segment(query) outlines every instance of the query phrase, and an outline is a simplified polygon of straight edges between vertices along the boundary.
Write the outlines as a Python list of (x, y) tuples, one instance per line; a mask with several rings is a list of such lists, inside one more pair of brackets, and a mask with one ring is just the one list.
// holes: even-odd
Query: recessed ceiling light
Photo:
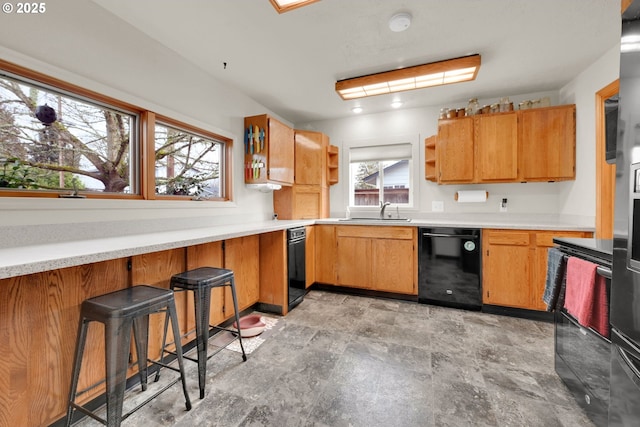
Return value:
[(361, 107), (354, 107), (353, 109), (352, 107), (352, 112), (356, 114), (361, 113), (363, 111)]
[(394, 108), (398, 108), (402, 106), (403, 104), (403, 102), (398, 100), (391, 102), (391, 107)]
[(394, 32), (400, 32), (404, 31), (410, 27), (412, 15), (403, 11), (402, 13), (398, 13), (392, 16), (389, 21), (389, 28)]

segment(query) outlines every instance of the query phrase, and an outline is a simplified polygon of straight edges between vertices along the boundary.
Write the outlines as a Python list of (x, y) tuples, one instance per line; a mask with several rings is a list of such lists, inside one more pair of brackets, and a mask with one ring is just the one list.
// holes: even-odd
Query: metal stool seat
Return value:
[[(187, 409), (192, 409), (186, 386), (181, 345), (178, 325), (173, 291), (144, 285), (139, 285), (85, 300), (82, 304), (67, 412), (66, 427), (70, 426), (75, 409), (110, 427), (120, 426), (121, 422), (138, 409), (181, 380)], [(102, 322), (105, 326), (106, 402), (106, 420), (84, 407), (75, 403), (77, 396), (94, 388), (97, 384), (81, 392), (77, 391), (78, 382), (89, 323), (93, 321)], [(147, 389), (148, 362), (166, 367), (180, 373), (180, 377), (164, 387), (128, 413), (123, 415), (123, 404), (127, 373), (132, 329), (136, 348), (141, 386), (143, 391)], [(148, 360), (148, 348), (149, 314), (165, 312), (166, 323), (171, 319), (173, 333), (176, 343), (176, 351), (179, 369), (166, 365), (160, 361)]]
[[(192, 291), (194, 296), (195, 318), (196, 326), (197, 360), (184, 355), (186, 359), (198, 363), (200, 398), (204, 398), (204, 394), (206, 378), (206, 362), (221, 349), (207, 356), (207, 346), (211, 327), (217, 332), (226, 331), (233, 333), (236, 337), (228, 343), (238, 340), (241, 348), (243, 361), (247, 360), (240, 333), (234, 329), (226, 328), (209, 324), (210, 318), (211, 288), (230, 286), (233, 300), (236, 325), (240, 325), (237, 299), (234, 280), (234, 274), (232, 270), (209, 267), (202, 267), (171, 276), (170, 288), (176, 292), (183, 291)], [(162, 354), (173, 352), (166, 350), (166, 339), (167, 325), (165, 321), (165, 331), (163, 339)], [(156, 376), (156, 381), (159, 375), (159, 371)]]

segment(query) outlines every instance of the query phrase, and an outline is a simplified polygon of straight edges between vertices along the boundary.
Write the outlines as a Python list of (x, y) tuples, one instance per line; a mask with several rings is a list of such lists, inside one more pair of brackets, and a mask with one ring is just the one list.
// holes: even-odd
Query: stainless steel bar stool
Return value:
[[(240, 333), (233, 329), (210, 325), (210, 312), (211, 292), (212, 288), (221, 287), (230, 287), (234, 306), (236, 325), (240, 325), (237, 299), (234, 280), (234, 274), (232, 270), (209, 267), (202, 267), (171, 276), (170, 288), (176, 292), (183, 291), (192, 291), (194, 298), (196, 330), (197, 354), (197, 360), (184, 355), (186, 359), (198, 363), (200, 398), (204, 398), (206, 378), (206, 365), (208, 360), (223, 348), (221, 348), (211, 354), (207, 355), (207, 350), (210, 328), (213, 328), (216, 332), (223, 331), (234, 333), (235, 337), (228, 344), (239, 339), (243, 361), (247, 360)], [(161, 362), (165, 353), (173, 353), (166, 349), (167, 322), (165, 320), (165, 327), (163, 340)], [(159, 371), (156, 375), (156, 382), (159, 377)]]
[[(174, 294), (172, 290), (140, 285), (113, 292), (85, 300), (82, 304), (67, 412), (66, 426), (70, 427), (75, 409), (110, 427), (118, 427), (124, 419), (181, 380), (187, 409), (192, 409), (186, 386), (181, 346), (176, 312)], [(106, 399), (106, 420), (80, 405), (75, 403), (77, 396), (94, 388), (97, 384), (79, 392), (77, 388), (89, 322), (98, 321), (105, 325)], [(123, 414), (123, 403), (128, 365), (132, 328), (134, 333), (141, 387), (143, 391), (147, 389), (148, 362), (166, 367), (180, 373), (180, 377), (171, 382), (128, 413)], [(160, 362), (148, 359), (149, 314), (165, 312), (165, 326), (171, 318), (173, 335), (176, 342), (176, 352), (179, 369)]]

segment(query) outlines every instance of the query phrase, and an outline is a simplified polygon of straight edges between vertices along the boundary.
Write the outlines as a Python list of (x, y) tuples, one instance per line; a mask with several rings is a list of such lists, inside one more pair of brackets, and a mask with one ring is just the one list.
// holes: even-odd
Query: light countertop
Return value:
[(453, 215), (446, 218), (429, 218), (413, 219), (409, 222), (385, 221), (376, 220), (361, 222), (346, 221), (336, 218), (313, 220), (286, 220), (250, 222), (241, 224), (224, 224), (164, 231), (156, 229), (144, 232), (128, 231), (129, 234), (103, 238), (96, 234), (86, 237), (77, 232), (72, 238), (58, 238), (38, 243), (36, 239), (24, 239), (28, 243), (20, 242), (5, 244), (0, 250), (0, 279), (137, 255), (246, 236), (288, 229), (293, 227), (317, 224), (350, 225), (366, 225), (426, 227), (432, 226), (441, 227), (492, 228), (509, 229), (594, 231), (593, 227), (578, 225), (570, 220), (553, 217), (492, 217)]

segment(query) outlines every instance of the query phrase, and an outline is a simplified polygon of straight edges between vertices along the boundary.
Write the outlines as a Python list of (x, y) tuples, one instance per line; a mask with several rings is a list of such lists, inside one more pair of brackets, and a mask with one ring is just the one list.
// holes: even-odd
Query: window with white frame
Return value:
[(411, 189), (412, 175), (412, 145), (408, 143), (397, 144), (357, 147), (351, 147), (349, 151), (349, 168), (350, 172), (349, 193), (349, 205), (357, 207), (372, 206), (378, 206), (382, 203), (389, 203), (400, 206), (413, 206), (413, 197)]

